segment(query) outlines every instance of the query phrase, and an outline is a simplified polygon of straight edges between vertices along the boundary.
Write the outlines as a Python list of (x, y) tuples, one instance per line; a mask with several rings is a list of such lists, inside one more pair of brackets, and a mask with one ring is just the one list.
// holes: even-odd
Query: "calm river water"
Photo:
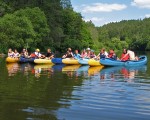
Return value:
[[(75, 65), (71, 66), (57, 65), (44, 65), (22, 64), (13, 63), (13, 64), (5, 64), (5, 58), (0, 58), (0, 120), (58, 120), (123, 120), (150, 120), (150, 64), (149, 59), (147, 65), (139, 67), (113, 67), (105, 68), (97, 67), (81, 66)], [(150, 60), (150, 54), (146, 53), (146, 54)]]

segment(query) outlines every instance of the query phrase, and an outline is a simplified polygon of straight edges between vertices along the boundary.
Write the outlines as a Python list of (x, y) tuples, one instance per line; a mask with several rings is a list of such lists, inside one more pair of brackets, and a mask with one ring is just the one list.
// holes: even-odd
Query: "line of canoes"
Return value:
[(22, 58), (22, 57), (18, 59), (18, 58), (7, 57), (6, 60), (7, 63), (15, 63), (13, 62), (25, 63), (30, 62), (28, 63), (43, 64), (59, 64), (74, 65), (86, 65), (95, 66), (99, 66), (101, 65), (99, 61), (100, 60), (88, 59), (78, 59), (80, 60), (69, 58), (64, 59), (60, 58), (47, 59), (43, 59), (27, 58)]
[(66, 59), (59, 58), (47, 59), (43, 59), (27, 58), (19, 57), (21, 58), (15, 58), (7, 57), (6, 60), (7, 63), (11, 63), (15, 62), (26, 63), (28, 62), (38, 64), (59, 64), (74, 65), (80, 65), (78, 64), (82, 65), (97, 66), (103, 65), (106, 66), (136, 66), (145, 65), (147, 62), (147, 57), (145, 56), (140, 56), (138, 62), (137, 60), (135, 61), (125, 61), (115, 60), (108, 58), (103, 58), (99, 60), (91, 59), (79, 59), (65, 58)]

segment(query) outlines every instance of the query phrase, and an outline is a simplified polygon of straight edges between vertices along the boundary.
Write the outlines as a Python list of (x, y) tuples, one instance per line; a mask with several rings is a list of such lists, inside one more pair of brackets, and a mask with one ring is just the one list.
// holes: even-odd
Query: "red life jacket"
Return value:
[[(126, 61), (129, 60), (129, 55), (124, 54), (124, 53), (121, 55), (121, 59), (122, 61)], [(126, 55), (126, 56), (125, 55)], [(125, 57), (124, 57), (125, 56)]]
[(33, 58), (36, 57), (36, 56), (33, 52), (30, 56)]

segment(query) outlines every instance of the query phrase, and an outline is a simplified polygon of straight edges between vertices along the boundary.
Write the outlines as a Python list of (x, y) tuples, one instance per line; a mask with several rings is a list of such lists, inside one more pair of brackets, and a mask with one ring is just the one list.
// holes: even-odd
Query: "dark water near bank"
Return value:
[(150, 56), (149, 52), (145, 54), (148, 56), (148, 64), (144, 66), (138, 67), (126, 68), (128, 67), (117, 67), (105, 68), (97, 67), (79, 66), (49, 65), (18, 64), (17, 63), (11, 64), (6, 64), (4, 58), (0, 58), (0, 120), (58, 120), (123, 120), (149, 120), (150, 118)]

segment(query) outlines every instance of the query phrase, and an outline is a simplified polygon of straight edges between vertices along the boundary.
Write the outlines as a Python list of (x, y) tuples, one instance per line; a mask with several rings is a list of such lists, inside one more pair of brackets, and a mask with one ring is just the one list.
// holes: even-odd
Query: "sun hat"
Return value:
[(38, 52), (41, 50), (37, 49), (35, 50)]
[(88, 50), (90, 50), (90, 48), (85, 49)]

